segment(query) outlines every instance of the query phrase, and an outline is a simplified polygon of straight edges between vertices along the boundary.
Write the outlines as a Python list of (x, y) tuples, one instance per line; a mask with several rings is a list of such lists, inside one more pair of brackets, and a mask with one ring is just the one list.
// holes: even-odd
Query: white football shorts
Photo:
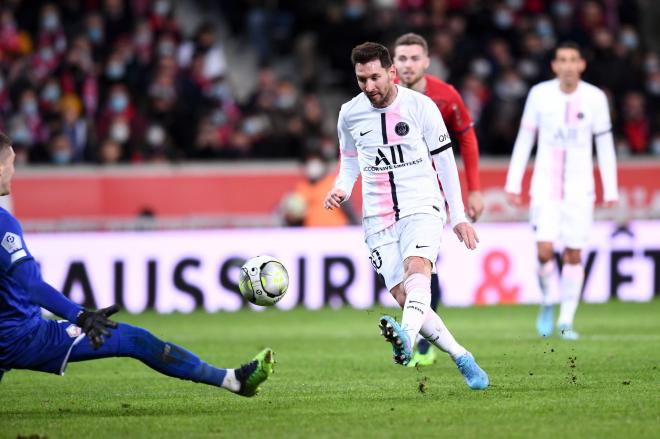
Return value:
[(593, 223), (594, 199), (590, 197), (579, 200), (567, 200), (548, 202), (543, 202), (532, 200), (530, 208), (530, 222), (534, 231), (536, 242), (558, 242), (567, 248), (576, 249), (583, 249), (589, 242), (590, 230)]
[(366, 243), (369, 249), (371, 263), (378, 273), (383, 276), (386, 287), (390, 290), (404, 280), (404, 272), (403, 261), (410, 256), (418, 256), (428, 259), (432, 264), (432, 272), (436, 270), (436, 262), (440, 246), (444, 222), (441, 217), (428, 214), (414, 214), (401, 219), (386, 229), (366, 237)]

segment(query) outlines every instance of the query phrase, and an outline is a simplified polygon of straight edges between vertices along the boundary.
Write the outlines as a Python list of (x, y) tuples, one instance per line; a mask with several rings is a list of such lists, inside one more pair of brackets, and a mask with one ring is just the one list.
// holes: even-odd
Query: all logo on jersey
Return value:
[(399, 136), (404, 136), (408, 133), (410, 129), (408, 124), (405, 122), (398, 122), (395, 126), (395, 133)]
[[(390, 152), (389, 159), (386, 155), (379, 147), (378, 152), (378, 156), (375, 162), (375, 166), (379, 166), (382, 162), (386, 165), (390, 165), (399, 163), (403, 163), (404, 159), (403, 158), (403, 154), (401, 145), (397, 145), (395, 146), (389, 146)], [(396, 156), (398, 152), (398, 157)]]
[(23, 248), (22, 244), (22, 240), (20, 236), (14, 233), (10, 232), (6, 232), (2, 240), (1, 244), (4, 249), (10, 254), (14, 252)]
[(362, 170), (369, 172), (376, 172), (395, 169), (418, 164), (422, 162), (422, 158), (414, 159), (416, 160), (406, 162), (404, 158), (402, 145), (393, 145), (388, 148), (378, 148), (373, 166), (367, 166)]

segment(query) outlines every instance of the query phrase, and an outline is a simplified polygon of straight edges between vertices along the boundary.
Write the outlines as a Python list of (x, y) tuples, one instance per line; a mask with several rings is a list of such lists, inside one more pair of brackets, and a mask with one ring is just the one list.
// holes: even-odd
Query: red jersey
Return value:
[[(477, 141), (473, 126), (473, 122), (465, 105), (460, 95), (453, 86), (431, 75), (425, 75), (426, 83), (425, 95), (429, 96), (438, 107), (440, 111), (451, 138), (458, 143), (465, 168), (468, 191), (478, 191), (480, 187), (478, 171), (479, 154)], [(399, 76), (394, 81), (400, 83)]]

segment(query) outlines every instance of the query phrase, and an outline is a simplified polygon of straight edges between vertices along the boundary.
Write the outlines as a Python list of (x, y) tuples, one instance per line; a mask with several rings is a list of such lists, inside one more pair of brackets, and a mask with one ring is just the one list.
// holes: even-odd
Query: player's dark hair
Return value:
[(564, 41), (562, 42), (556, 46), (554, 53), (554, 58), (557, 58), (558, 52), (561, 49), (571, 49), (576, 50), (581, 58), (585, 57), (583, 52), (582, 49), (579, 44), (573, 41)]
[(389, 52), (387, 48), (380, 44), (372, 42), (366, 42), (353, 48), (351, 55), (351, 60), (354, 67), (357, 64), (365, 64), (375, 60), (379, 60), (383, 68), (387, 69), (392, 66), (393, 62)]
[(394, 44), (394, 48), (404, 45), (417, 45), (421, 46), (426, 54), (428, 54), (428, 44), (426, 39), (420, 35), (415, 33), (407, 33), (397, 38)]
[(12, 141), (7, 135), (2, 132), (0, 132), (0, 152), (2, 152), (12, 146)]

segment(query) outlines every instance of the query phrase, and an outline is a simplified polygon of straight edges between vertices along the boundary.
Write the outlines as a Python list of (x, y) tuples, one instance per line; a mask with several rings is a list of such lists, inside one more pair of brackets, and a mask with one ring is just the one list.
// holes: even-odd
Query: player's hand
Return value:
[(454, 227), (454, 231), (456, 234), (460, 242), (463, 242), (468, 249), (472, 250), (476, 249), (479, 240), (475, 230), (469, 222), (463, 222), (458, 224)]
[(467, 206), (467, 214), (472, 222), (476, 222), (482, 214), (484, 209), (484, 205), (482, 195), (480, 191), (472, 191), (468, 193)]
[(332, 188), (327, 194), (324, 200), (324, 208), (331, 210), (335, 208), (340, 208), (341, 203), (343, 202), (346, 197), (346, 192), (342, 190), (337, 188)]
[(105, 337), (112, 337), (109, 328), (117, 328), (118, 324), (107, 318), (120, 310), (117, 304), (95, 311), (84, 310), (80, 312), (75, 322), (87, 336), (94, 350), (99, 349), (105, 341)]
[(518, 207), (522, 207), (523, 204), (522, 195), (508, 192), (507, 191), (506, 196), (507, 201), (510, 205)]

